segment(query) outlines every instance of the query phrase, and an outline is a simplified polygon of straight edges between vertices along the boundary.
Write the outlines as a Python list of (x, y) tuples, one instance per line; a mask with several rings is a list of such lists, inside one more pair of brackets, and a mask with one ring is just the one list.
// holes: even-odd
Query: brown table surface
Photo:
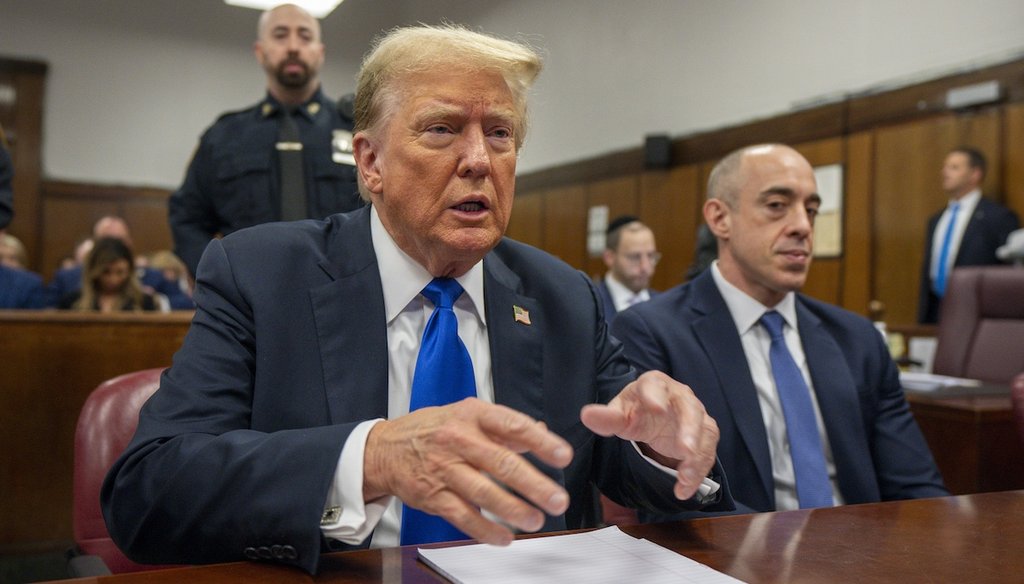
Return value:
[[(782, 512), (622, 527), (627, 533), (650, 540), (739, 579), (750, 583), (921, 582), (1024, 582), (1024, 491), (1008, 491), (953, 497), (849, 506), (819, 510)], [(283, 583), (316, 582), (353, 583), (400, 582), (404, 584), (444, 581), (417, 559), (414, 547), (328, 554), (322, 558), (320, 572), (314, 577), (293, 568), (257, 563), (233, 563), (64, 581), (103, 584), (150, 583)]]

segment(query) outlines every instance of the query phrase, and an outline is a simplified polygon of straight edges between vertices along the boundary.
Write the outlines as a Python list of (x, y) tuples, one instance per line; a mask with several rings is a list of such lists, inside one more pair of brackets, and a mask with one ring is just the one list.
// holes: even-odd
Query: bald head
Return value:
[(296, 105), (307, 101), (319, 87), (319, 72), (324, 60), (324, 49), (321, 39), (320, 23), (305, 10), (293, 4), (282, 4), (263, 13), (259, 20), (256, 40), (253, 46), (255, 57), (266, 73), (269, 92), (282, 103)]

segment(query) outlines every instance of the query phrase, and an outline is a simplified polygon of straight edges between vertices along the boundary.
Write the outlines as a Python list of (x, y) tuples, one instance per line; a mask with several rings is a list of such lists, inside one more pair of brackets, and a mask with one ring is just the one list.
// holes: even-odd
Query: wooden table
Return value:
[[(795, 511), (703, 519), (693, 521), (623, 527), (631, 535), (643, 537), (736, 578), (750, 583), (933, 582), (1019, 583), (1024, 581), (1024, 490), (922, 500), (859, 505), (809, 511)], [(315, 578), (293, 568), (255, 563), (235, 563), (63, 581), (100, 584), (163, 583), (303, 583), (308, 582), (409, 584), (444, 581), (417, 559), (414, 547), (329, 554), (323, 557), (319, 574)]]
[(931, 449), (948, 489), (954, 494), (963, 494), (1018, 489), (1024, 489), (1024, 448), (1021, 444), (1013, 413), (1008, 386), (984, 386), (980, 388), (951, 388), (928, 393), (907, 391), (906, 395), (912, 411)]

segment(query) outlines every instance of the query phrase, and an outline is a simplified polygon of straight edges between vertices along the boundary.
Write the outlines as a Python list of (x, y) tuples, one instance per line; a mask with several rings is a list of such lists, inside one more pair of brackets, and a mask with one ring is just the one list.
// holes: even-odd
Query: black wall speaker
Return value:
[(671, 166), (672, 150), (672, 145), (670, 137), (666, 134), (653, 134), (645, 136), (644, 157), (644, 167), (647, 169), (667, 169)]

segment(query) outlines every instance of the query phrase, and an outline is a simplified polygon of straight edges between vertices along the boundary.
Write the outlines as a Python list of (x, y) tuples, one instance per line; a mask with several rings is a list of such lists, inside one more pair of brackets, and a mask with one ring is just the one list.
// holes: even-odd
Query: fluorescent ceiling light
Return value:
[(320, 19), (326, 16), (334, 10), (343, 0), (292, 0), (288, 1), (284, 0), (225, 0), (225, 4), (261, 10), (265, 10), (284, 3), (291, 3), (299, 6), (306, 10), (315, 18)]

